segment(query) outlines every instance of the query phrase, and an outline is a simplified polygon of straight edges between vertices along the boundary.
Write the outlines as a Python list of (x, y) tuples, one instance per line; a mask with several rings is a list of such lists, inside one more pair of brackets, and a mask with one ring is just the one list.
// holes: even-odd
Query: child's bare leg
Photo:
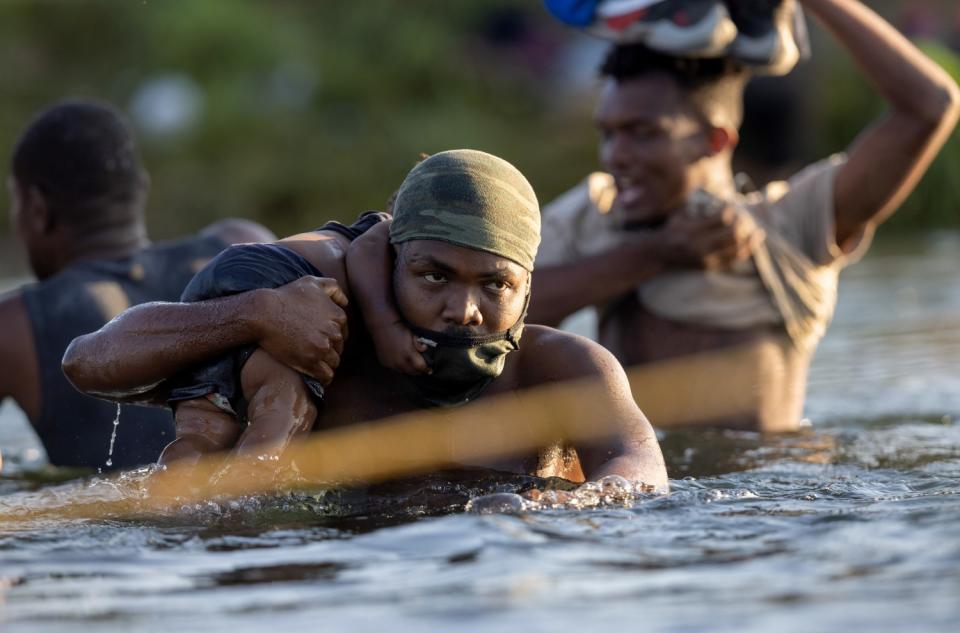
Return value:
[(241, 428), (235, 417), (215, 405), (206, 398), (198, 398), (178, 403), (175, 413), (176, 439), (166, 446), (158, 460), (159, 465), (167, 465), (178, 460), (183, 465), (193, 466), (203, 455), (228, 449), (234, 445), (240, 433)]
[(247, 416), (249, 424), (237, 443), (237, 454), (253, 456), (265, 455), (279, 455), (294, 437), (308, 433), (313, 426), (317, 413), (317, 409), (299, 373), (277, 362), (268, 353), (258, 349), (251, 356), (241, 371), (241, 385), (247, 404)]
[(294, 437), (308, 433), (312, 427), (317, 414), (317, 410), (301, 377), (297, 372), (279, 363), (262, 350), (257, 349), (248, 359), (241, 372), (241, 385), (247, 404), (248, 426), (237, 442), (235, 451), (223, 469), (215, 477), (215, 481), (227, 475), (233, 480), (240, 478), (251, 481), (252, 486), (272, 482), (277, 472), (277, 460)]

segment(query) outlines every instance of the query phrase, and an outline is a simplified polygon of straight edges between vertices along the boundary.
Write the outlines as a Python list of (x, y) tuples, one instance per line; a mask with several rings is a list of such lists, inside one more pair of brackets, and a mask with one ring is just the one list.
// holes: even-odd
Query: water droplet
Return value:
[(524, 511), (525, 506), (525, 502), (523, 498), (516, 494), (510, 493), (493, 493), (474, 498), (469, 501), (464, 510), (469, 513), (484, 514), (516, 513)]
[[(113, 427), (110, 439), (107, 459), (105, 463), (105, 467), (112, 467), (113, 464), (112, 457), (120, 419), (121, 410), (121, 406), (118, 402), (117, 407), (116, 415), (113, 421)], [(98, 468), (98, 473), (101, 471)]]

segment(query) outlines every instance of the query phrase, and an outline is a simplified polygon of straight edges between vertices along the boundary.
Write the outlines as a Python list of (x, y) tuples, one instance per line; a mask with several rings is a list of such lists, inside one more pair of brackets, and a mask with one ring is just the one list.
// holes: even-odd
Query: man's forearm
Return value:
[(631, 482), (640, 483), (652, 487), (654, 491), (665, 492), (669, 491), (669, 484), (660, 454), (647, 456), (627, 455), (617, 456), (604, 463), (594, 472), (586, 476), (589, 481), (595, 481), (609, 475), (616, 475), (624, 478)]
[[(669, 485), (663, 456), (653, 428), (643, 415), (638, 413), (636, 417), (631, 415), (630, 420), (633, 424), (629, 425), (620, 441), (611, 446), (584, 446), (582, 451), (578, 449), (585, 475), (588, 480), (596, 480), (608, 475), (618, 475), (634, 482), (642, 482), (659, 490), (667, 490)], [(635, 410), (636, 405), (631, 403)]]
[(611, 300), (629, 291), (638, 284), (658, 274), (663, 268), (663, 262), (653, 242), (656, 238), (652, 234), (632, 236), (629, 242), (605, 252), (584, 258), (574, 263), (536, 268), (533, 277), (533, 286), (528, 322), (555, 326), (565, 317), (582, 308)]
[(68, 348), (63, 360), (63, 371), (79, 390), (96, 395), (115, 397), (143, 392), (172, 375), (239, 346), (257, 341), (257, 333), (253, 323), (246, 315), (256, 313), (252, 305), (257, 299), (258, 290), (241, 295), (197, 303), (153, 303), (136, 306), (126, 311), (97, 331), (77, 338)]

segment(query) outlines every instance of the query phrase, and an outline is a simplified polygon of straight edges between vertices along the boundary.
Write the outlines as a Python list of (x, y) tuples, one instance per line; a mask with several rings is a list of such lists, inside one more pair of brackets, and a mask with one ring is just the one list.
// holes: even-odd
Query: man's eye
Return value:
[(487, 283), (486, 286), (489, 289), (498, 292), (502, 292), (506, 290), (510, 287), (506, 282), (499, 280), (495, 280)]
[(643, 142), (652, 142), (658, 140), (661, 135), (659, 130), (650, 126), (635, 126), (630, 130), (632, 139)]
[(431, 283), (442, 283), (446, 281), (446, 277), (442, 274), (438, 273), (427, 273), (423, 275), (424, 279)]

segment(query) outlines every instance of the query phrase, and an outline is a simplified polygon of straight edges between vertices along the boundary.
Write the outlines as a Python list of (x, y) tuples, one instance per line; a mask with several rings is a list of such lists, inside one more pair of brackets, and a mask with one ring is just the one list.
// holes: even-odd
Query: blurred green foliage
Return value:
[[(256, 218), (280, 234), (312, 228), (331, 218), (350, 219), (363, 209), (380, 207), (421, 153), (468, 146), (503, 155), (528, 175), (544, 203), (596, 168), (596, 142), (590, 116), (592, 95), (563, 88), (566, 65), (557, 63), (566, 45), (577, 37), (551, 21), (538, 0), (5, 0), (0, 3), (0, 74), (4, 82), (4, 98), (0, 104), (0, 146), (11, 148), (35, 111), (65, 96), (103, 97), (127, 110), (141, 88), (158, 77), (185, 76), (198, 87), (203, 102), (197, 125), (176, 134), (152, 136), (141, 129), (143, 153), (153, 180), (148, 219), (153, 236), (160, 238), (189, 232), (223, 216)], [(881, 106), (845, 56), (816, 54), (816, 85), (825, 87), (805, 97), (816, 111), (815, 155), (798, 157), (804, 162), (843, 148)], [(960, 143), (954, 140), (895, 222), (901, 226), (958, 225)], [(942, 46), (933, 53), (957, 75), (960, 62)]]
[(555, 109), (549, 73), (522, 63), (525, 55), (490, 38), (490, 18), (506, 11), (506, 35), (509, 40), (511, 8), (531, 16), (545, 45), (566, 35), (535, 2), (419, 0), (332, 0), (6, 0), (0, 3), (0, 76), (4, 77), (5, 97), (0, 108), (0, 144), (9, 149), (37, 109), (66, 96), (96, 96), (128, 108), (137, 90), (149, 79), (175, 72), (188, 76), (203, 92), (202, 118), (192, 130), (170, 137), (141, 136), (141, 146), (154, 184), (148, 210), (151, 231), (157, 238), (179, 234), (226, 215), (258, 219), (280, 234), (314, 227), (331, 218), (353, 218), (361, 209), (380, 208), (421, 153), (469, 146), (505, 156), (528, 174), (543, 198), (549, 198), (580, 180), (595, 162), (595, 142), (587, 102), (573, 115), (568, 103)]

